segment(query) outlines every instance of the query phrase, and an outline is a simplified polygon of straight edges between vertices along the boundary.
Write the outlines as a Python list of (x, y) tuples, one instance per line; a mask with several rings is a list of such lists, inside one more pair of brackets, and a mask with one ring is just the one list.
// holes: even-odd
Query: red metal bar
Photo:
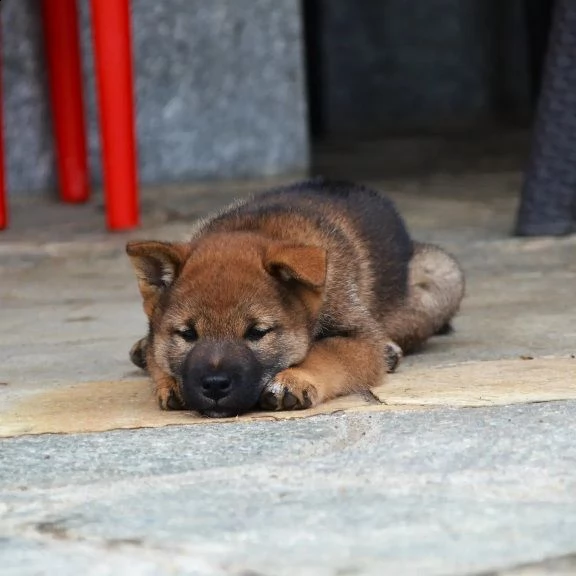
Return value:
[(131, 48), (130, 0), (91, 0), (92, 24), (94, 40), (97, 86), (99, 101), (103, 154), (104, 186), (108, 227), (113, 230), (131, 229), (137, 226), (139, 221), (134, 116), (132, 57)]
[(87, 153), (82, 81), (81, 57), (78, 26), (78, 10), (76, 0), (42, 0), (42, 17), (45, 40), (52, 113), (56, 145), (56, 158), (60, 189), (60, 196), (63, 201), (72, 203), (85, 202), (89, 197)]
[[(6, 196), (7, 193), (5, 183), (4, 156), (4, 133), (3, 110), (3, 95), (2, 72), (2, 66), (3, 68), (1, 49), (0, 51), (0, 230), (5, 229), (8, 224), (8, 212)], [(1, 45), (1, 35), (0, 37), (0, 47)]]

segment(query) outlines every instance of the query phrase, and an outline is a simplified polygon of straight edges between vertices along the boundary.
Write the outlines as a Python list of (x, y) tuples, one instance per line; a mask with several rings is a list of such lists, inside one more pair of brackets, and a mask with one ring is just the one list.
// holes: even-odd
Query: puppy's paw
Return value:
[(403, 356), (403, 351), (396, 343), (392, 341), (388, 341), (385, 345), (385, 363), (388, 374), (395, 372)]
[(308, 408), (318, 403), (318, 392), (314, 384), (309, 381), (301, 371), (296, 368), (289, 368), (277, 374), (271, 382), (266, 386), (261, 395), (260, 400), (260, 407), (265, 410), (273, 411), (286, 410), (299, 410)]
[(146, 361), (147, 339), (146, 337), (137, 341), (131, 348), (129, 354), (130, 359), (134, 365), (141, 369), (146, 370)]
[(177, 410), (184, 410), (185, 408), (184, 404), (180, 398), (176, 390), (169, 388), (161, 388), (156, 391), (156, 395), (160, 409), (168, 411)]
[(447, 322), (436, 331), (435, 335), (440, 336), (445, 336), (450, 335), (455, 331), (451, 323)]

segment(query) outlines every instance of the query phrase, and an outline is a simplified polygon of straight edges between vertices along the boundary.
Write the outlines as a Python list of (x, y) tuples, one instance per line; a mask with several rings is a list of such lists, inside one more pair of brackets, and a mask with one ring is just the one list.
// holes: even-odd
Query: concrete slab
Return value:
[(327, 416), (289, 422), (216, 425), (84, 435), (28, 437), (2, 441), (0, 479), (2, 508), (0, 560), (5, 574), (53, 573), (130, 574), (334, 575), (339, 574), (466, 574), (564, 555), (576, 550), (576, 447), (571, 429), (576, 415), (576, 402), (485, 409), (441, 410), (419, 413)]
[[(294, 421), (217, 424), (62, 436), (46, 435), (0, 441), (0, 562), (4, 573), (171, 574), (463, 574), (511, 570), (520, 565), (543, 574), (562, 563), (534, 564), (549, 559), (576, 553), (576, 438), (572, 432), (576, 405), (569, 401), (494, 408), (437, 409), (402, 413), (335, 414)], [(215, 194), (209, 187), (149, 190), (145, 195), (145, 229), (131, 234), (106, 235), (98, 207), (32, 209), (24, 200), (14, 206), (14, 227), (0, 239), (0, 403), (4, 408), (74, 384), (103, 381), (131, 382), (142, 376), (129, 365), (126, 351), (146, 327), (123, 246), (127, 237), (185, 238), (192, 219), (252, 189), (249, 184), (234, 184)], [(392, 193), (418, 239), (440, 242), (461, 258), (468, 277), (468, 295), (453, 336), (435, 339), (423, 354), (406, 359), (402, 369), (406, 375), (469, 362), (570, 357), (576, 352), (576, 292), (576, 238), (525, 240), (511, 238), (519, 175), (505, 173), (496, 175), (463, 175), (378, 183)]]
[(484, 573), (484, 576), (538, 576), (545, 574), (548, 576), (570, 576), (576, 573), (576, 555), (568, 555), (558, 558), (550, 559), (535, 563), (497, 572), (488, 573)]
[[(433, 407), (467, 407), (500, 406), (562, 400), (576, 400), (576, 387), (572, 381), (576, 370), (576, 358), (536, 358), (524, 357), (524, 359), (471, 362), (432, 368), (403, 370), (387, 377), (382, 384), (363, 394), (356, 394), (334, 399), (307, 410), (276, 412), (254, 411), (236, 418), (233, 422), (247, 422), (255, 420), (283, 420), (346, 412), (365, 413), (422, 410)], [(30, 394), (25, 400), (0, 406), (0, 438), (4, 438), (35, 434), (60, 433), (100, 432), (121, 429), (155, 428), (171, 425), (206, 425), (206, 419), (197, 413), (182, 411), (159, 411), (149, 380), (141, 379), (132, 381), (102, 381), (58, 386), (41, 393)], [(220, 423), (229, 423), (231, 419), (220, 419)]]

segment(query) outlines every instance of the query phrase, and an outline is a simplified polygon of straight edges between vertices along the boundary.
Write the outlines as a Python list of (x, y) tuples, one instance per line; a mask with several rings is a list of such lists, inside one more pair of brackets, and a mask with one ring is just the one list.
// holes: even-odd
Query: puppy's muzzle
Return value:
[(235, 416), (246, 412), (256, 406), (262, 389), (263, 368), (251, 349), (243, 341), (217, 341), (206, 340), (197, 343), (186, 358), (182, 368), (182, 395), (186, 408), (200, 412), (205, 415), (215, 417)]

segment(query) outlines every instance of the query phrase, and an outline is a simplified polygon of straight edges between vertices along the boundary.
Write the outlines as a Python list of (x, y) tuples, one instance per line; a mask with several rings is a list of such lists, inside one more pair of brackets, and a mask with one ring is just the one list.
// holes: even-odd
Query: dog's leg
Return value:
[(185, 408), (184, 404), (180, 396), (177, 384), (172, 377), (163, 373), (158, 373), (153, 379), (155, 386), (155, 392), (159, 407), (163, 410), (184, 410)]
[(179, 394), (179, 389), (177, 384), (173, 378), (162, 371), (156, 364), (154, 360), (148, 352), (150, 348), (149, 341), (149, 335), (137, 341), (132, 347), (130, 351), (130, 358), (133, 364), (142, 369), (148, 372), (154, 383), (155, 387), (155, 392), (159, 406), (164, 410), (183, 410), (184, 406)]
[(382, 354), (382, 344), (372, 337), (332, 337), (315, 342), (310, 349), (306, 358), (300, 365), (279, 372), (267, 386), (261, 396), (260, 405), (264, 410), (291, 410), (307, 408), (335, 397), (367, 389), (380, 383), (386, 371), (385, 360)]
[(464, 294), (465, 284), (463, 272), (455, 259), (437, 246), (416, 243), (414, 255), (409, 266), (409, 293), (404, 306), (386, 318), (384, 328), (389, 338), (399, 346), (405, 354), (416, 350), (429, 338), (434, 335), (445, 333), (450, 330), (450, 321), (457, 312)]
[(152, 352), (152, 346), (147, 346), (146, 363), (147, 370), (155, 386), (155, 393), (159, 406), (163, 410), (181, 410), (185, 409), (180, 393), (178, 385), (174, 378), (165, 372), (157, 365)]
[(394, 373), (400, 362), (403, 356), (403, 352), (399, 345), (393, 341), (389, 339), (384, 345), (384, 358), (385, 366), (387, 373)]
[(130, 350), (129, 355), (131, 361), (134, 365), (143, 370), (147, 370), (147, 363), (146, 359), (148, 342), (149, 338), (148, 336), (140, 339), (134, 343)]

